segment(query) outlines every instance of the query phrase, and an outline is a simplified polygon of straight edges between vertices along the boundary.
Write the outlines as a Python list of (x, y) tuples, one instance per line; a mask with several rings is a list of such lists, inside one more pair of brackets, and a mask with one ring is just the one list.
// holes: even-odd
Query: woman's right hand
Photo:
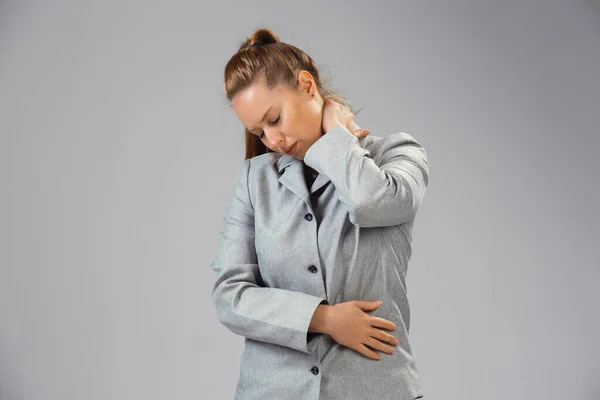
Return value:
[(380, 360), (381, 356), (376, 352), (365, 346), (367, 345), (373, 348), (390, 354), (394, 354), (394, 349), (383, 343), (387, 342), (395, 346), (399, 343), (396, 338), (392, 335), (381, 330), (384, 329), (394, 331), (397, 327), (392, 322), (385, 319), (369, 315), (363, 311), (372, 311), (379, 307), (382, 303), (369, 301), (350, 301), (328, 306), (327, 318), (327, 332), (336, 342), (353, 349), (366, 356), (373, 359)]
[(357, 129), (354, 128), (354, 122), (355, 116), (348, 107), (328, 98), (324, 98), (323, 106), (322, 123), (321, 121), (323, 133), (326, 133), (337, 126), (342, 125), (349, 132), (359, 139), (366, 136), (370, 133), (370, 130), (361, 128)]

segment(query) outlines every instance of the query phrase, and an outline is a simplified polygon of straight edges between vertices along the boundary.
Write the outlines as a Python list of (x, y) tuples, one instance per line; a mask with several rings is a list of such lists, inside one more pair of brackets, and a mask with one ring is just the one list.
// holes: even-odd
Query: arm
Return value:
[(363, 227), (390, 226), (407, 222), (414, 218), (424, 196), (429, 178), (428, 158), (424, 149), (411, 135), (400, 132), (379, 140), (372, 145), (384, 147), (378, 163), (373, 160), (369, 151), (361, 147), (358, 139), (341, 125), (337, 125), (317, 140), (307, 151), (304, 158), (305, 163), (329, 178), (339, 193), (339, 198), (348, 210), (351, 223)]
[(220, 248), (211, 265), (216, 277), (212, 291), (212, 297), (219, 321), (231, 331), (248, 338), (272, 343), (309, 353), (313, 352), (316, 345), (315, 334), (309, 334), (308, 330), (313, 315), (319, 304), (323, 303), (328, 304), (325, 299), (299, 292), (275, 288), (264, 287), (257, 262), (254, 238), (254, 214), (249, 195), (247, 182), (250, 160), (246, 160), (239, 172), (224, 219), (225, 224), (220, 237)]

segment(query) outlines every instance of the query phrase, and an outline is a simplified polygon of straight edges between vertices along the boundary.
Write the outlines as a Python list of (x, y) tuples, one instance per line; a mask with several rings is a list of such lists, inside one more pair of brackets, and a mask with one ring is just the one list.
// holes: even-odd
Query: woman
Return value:
[(218, 253), (211, 265), (216, 275), (212, 298), (219, 319), (229, 330), (246, 337), (235, 398), (244, 400), (297, 399), (381, 399), (410, 400), (423, 397), (419, 375), (408, 338), (410, 314), (405, 279), (410, 258), (413, 223), (427, 186), (429, 173), (425, 149), (407, 133), (396, 133), (384, 138), (372, 136), (354, 123), (354, 115), (344, 98), (323, 88), (317, 67), (311, 57), (301, 50), (283, 42), (270, 30), (258, 29), (243, 43), (227, 64), (224, 74), (224, 90), (238, 118), (245, 126), (246, 158), (238, 174), (227, 209)]

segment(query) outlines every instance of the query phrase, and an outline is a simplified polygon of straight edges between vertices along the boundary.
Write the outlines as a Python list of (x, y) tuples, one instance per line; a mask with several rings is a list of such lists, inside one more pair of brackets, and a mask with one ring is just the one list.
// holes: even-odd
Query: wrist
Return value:
[(323, 132), (326, 133), (327, 133), (335, 128), (340, 125), (343, 125), (339, 122), (331, 122), (333, 123), (329, 123), (323, 126)]
[(312, 317), (309, 327), (308, 331), (311, 332), (323, 333), (328, 334), (329, 332), (329, 324), (331, 308), (334, 306), (326, 304), (321, 304), (317, 306), (317, 307)]

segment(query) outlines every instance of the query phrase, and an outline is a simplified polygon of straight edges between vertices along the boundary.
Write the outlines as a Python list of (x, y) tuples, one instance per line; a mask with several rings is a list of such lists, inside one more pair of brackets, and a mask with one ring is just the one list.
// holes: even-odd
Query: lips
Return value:
[(290, 155), (292, 154), (296, 147), (297, 143), (294, 143), (293, 145), (288, 148), (288, 149), (284, 151), (285, 154)]

